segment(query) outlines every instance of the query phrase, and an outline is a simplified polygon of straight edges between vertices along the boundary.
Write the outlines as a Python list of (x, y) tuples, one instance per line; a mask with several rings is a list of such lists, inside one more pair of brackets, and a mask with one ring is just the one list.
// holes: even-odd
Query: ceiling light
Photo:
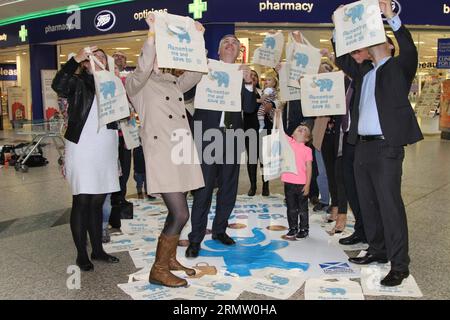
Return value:
[(425, 42), (421, 41), (414, 41), (414, 44), (417, 44), (415, 45), (420, 44), (425, 44)]
[(322, 43), (328, 42), (331, 40), (325, 39), (320, 39), (321, 44)]
[(5, 63), (16, 63), (16, 60), (5, 60)]
[(119, 47), (115, 48), (115, 50), (129, 50), (132, 48), (122, 47)]
[(66, 55), (62, 54), (60, 54), (60, 57), (66, 57)]
[(136, 39), (137, 42), (142, 41), (141, 39)]

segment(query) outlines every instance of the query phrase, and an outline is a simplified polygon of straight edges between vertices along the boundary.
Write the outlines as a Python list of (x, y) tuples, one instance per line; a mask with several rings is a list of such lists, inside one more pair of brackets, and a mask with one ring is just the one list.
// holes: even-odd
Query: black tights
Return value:
[(189, 219), (189, 211), (186, 198), (187, 193), (178, 192), (176, 193), (163, 193), (162, 196), (165, 203), (167, 207), (169, 212), (164, 226), (163, 233), (168, 236), (179, 235), (188, 221)]
[(87, 243), (87, 231), (89, 234), (90, 241), (92, 248), (93, 255), (98, 256), (106, 255), (103, 249), (102, 242), (102, 226), (103, 216), (102, 207), (106, 197), (106, 194), (95, 195), (89, 194), (73, 195), (73, 203), (70, 220), (70, 223), (72, 234), (78, 253), (77, 259), (82, 263), (84, 263), (89, 260), (86, 247)]

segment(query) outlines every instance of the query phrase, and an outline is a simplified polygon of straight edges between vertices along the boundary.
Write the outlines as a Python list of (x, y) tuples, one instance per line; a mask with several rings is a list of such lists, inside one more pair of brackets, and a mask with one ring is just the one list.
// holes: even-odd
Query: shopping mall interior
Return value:
[[(40, 145), (49, 164), (41, 167), (22, 168), (6, 163), (0, 164), (0, 277), (0, 300), (109, 300), (154, 299), (210, 299), (267, 300), (278, 299), (299, 300), (312, 299), (312, 285), (299, 280), (302, 276), (293, 276), (295, 283), (289, 296), (281, 294), (282, 290), (270, 293), (243, 279), (245, 287), (226, 295), (199, 295), (196, 289), (213, 291), (214, 284), (189, 279), (192, 283), (187, 294), (180, 291), (161, 291), (160, 296), (147, 292), (155, 289), (145, 287), (149, 269), (144, 258), (137, 259), (137, 255), (147, 253), (156, 243), (146, 244), (139, 232), (133, 233), (132, 220), (122, 220), (122, 230), (110, 228), (113, 244), (108, 247), (111, 253), (121, 259), (119, 264), (95, 263), (95, 271), (81, 273), (81, 281), (71, 286), (76, 254), (70, 227), (72, 196), (69, 185), (62, 175), (60, 162), (64, 148), (64, 140), (47, 135)], [(309, 208), (312, 231), (308, 239), (294, 242), (300, 260), (317, 265), (321, 262), (339, 261), (355, 274), (352, 283), (359, 288), (353, 299), (380, 300), (450, 300), (449, 262), (450, 258), (450, 142), (444, 132), (449, 132), (448, 120), (444, 129), (439, 113), (446, 112), (447, 120), (450, 116), (450, 110), (439, 110), (439, 103), (426, 109), (415, 106), (427, 84), (450, 80), (450, 69), (436, 69), (438, 54), (438, 39), (450, 39), (450, 26), (408, 25), (419, 53), (419, 63), (409, 98), (424, 136), (424, 140), (405, 148), (401, 191), (407, 214), (409, 233), (409, 252), (411, 260), (409, 282), (396, 291), (374, 289), (367, 285), (367, 270), (348, 263), (347, 258), (356, 257), (367, 250), (367, 246), (346, 247), (338, 244), (339, 239), (352, 233), (355, 221), (351, 212), (344, 234), (332, 234), (332, 225), (326, 223), (327, 213)], [(0, 66), (14, 65), (17, 76), (0, 81), (1, 104), (0, 113), (0, 147), (30, 143), (38, 134), (33, 131), (33, 121), (43, 123), (43, 119), (33, 119), (30, 67), (34, 62), (30, 58), (30, 45), (19, 45), (0, 49)], [(269, 29), (282, 32), (287, 42), (289, 32), (300, 30), (314, 47), (333, 51), (330, 40), (332, 33), (332, 23), (307, 24), (303, 23), (251, 23), (235, 22), (235, 33), (241, 42), (241, 54), (238, 62), (249, 65), (263, 80), (269, 68), (251, 63), (254, 51), (261, 46)], [(133, 73), (148, 31), (138, 30), (126, 32), (60, 40), (41, 44), (56, 46), (57, 65), (60, 69), (72, 54), (85, 47), (95, 45), (111, 55), (119, 51), (126, 55), (128, 71)], [(258, 187), (254, 198), (247, 196), (250, 184), (246, 165), (242, 165), (239, 178), (238, 206), (284, 206), (284, 186), (279, 178), (270, 182), (270, 197), (262, 197), (262, 180), (258, 172)], [(164, 203), (158, 194), (154, 200), (138, 198), (132, 165), (130, 177), (127, 184), (127, 200), (133, 203), (135, 212), (148, 216), (146, 227), (159, 228), (167, 213)], [(26, 88), (26, 101), (23, 122), (19, 127), (13, 120), (8, 103), (8, 92), (11, 87)], [(216, 274), (222, 282), (228, 275), (220, 255), (205, 262), (204, 256), (191, 261), (184, 257), (185, 249), (181, 242), (177, 252), (181, 262), (199, 267), (217, 262)], [(248, 227), (248, 222), (237, 206), (232, 218), (235, 229), (229, 232), (237, 238), (250, 235), (239, 229)], [(78, 1), (67, 0), (50, 5), (35, 1), (24, 1), (31, 3), (28, 12), (70, 5)], [(6, 7), (9, 11), (0, 11), (0, 20), (22, 14), (25, 2)], [(259, 217), (271, 223), (281, 224), (275, 210)], [(114, 242), (137, 241), (125, 250), (114, 248)], [(338, 274), (336, 282), (353, 276)], [(386, 26), (386, 35), (393, 37), (392, 31)], [(272, 239), (281, 240), (281, 232)], [(279, 274), (289, 277), (285, 269)], [(188, 195), (189, 204), (192, 205), (192, 195)], [(267, 282), (271, 268), (264, 276)], [(0, 1), (0, 10), (3, 5), (8, 1)], [(334, 292), (330, 299), (338, 298)]]

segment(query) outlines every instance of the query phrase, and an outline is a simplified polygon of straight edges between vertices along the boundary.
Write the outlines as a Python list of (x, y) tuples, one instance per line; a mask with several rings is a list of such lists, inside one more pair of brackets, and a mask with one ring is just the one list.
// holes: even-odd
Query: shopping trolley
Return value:
[(62, 133), (64, 126), (64, 121), (61, 119), (57, 119), (48, 121), (38, 120), (29, 120), (13, 121), (13, 127), (17, 135), (32, 135), (32, 142), (27, 146), (16, 161), (15, 166), (16, 171), (24, 172), (28, 172), (28, 167), (25, 163), (44, 140), (49, 138), (53, 140), (54, 145), (59, 155), (58, 163), (61, 165), (64, 155), (57, 143), (57, 139), (62, 143), (61, 147), (65, 145)]

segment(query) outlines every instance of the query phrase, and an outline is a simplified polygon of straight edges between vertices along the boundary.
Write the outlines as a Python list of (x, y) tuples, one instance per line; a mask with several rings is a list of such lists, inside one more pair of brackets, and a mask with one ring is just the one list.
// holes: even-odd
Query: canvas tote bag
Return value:
[[(126, 118), (130, 116), (129, 104), (126, 91), (120, 78), (117, 77), (114, 73), (114, 68), (109, 68), (113, 71), (108, 71), (105, 67), (94, 55), (90, 55), (90, 61), (94, 78), (98, 109), (98, 130), (102, 127), (112, 122)], [(108, 66), (114, 66), (114, 59), (108, 55)], [(95, 71), (95, 63), (101, 68), (101, 71)]]

